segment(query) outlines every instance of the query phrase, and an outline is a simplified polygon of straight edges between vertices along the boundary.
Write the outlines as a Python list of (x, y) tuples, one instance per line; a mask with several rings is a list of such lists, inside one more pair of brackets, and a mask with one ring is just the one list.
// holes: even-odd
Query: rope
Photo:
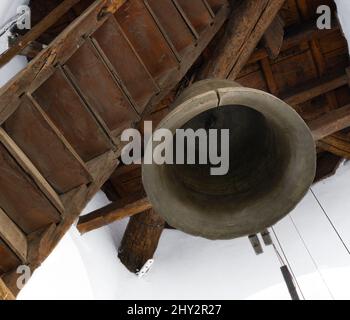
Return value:
[[(275, 238), (276, 238), (278, 245), (283, 255), (287, 265), (297, 286), (301, 295), (304, 301), (305, 300), (306, 300), (304, 295), (301, 289), (301, 287), (293, 270), (287, 257), (285, 252), (277, 235), (273, 227), (271, 228)], [(275, 250), (278, 256), (283, 260), (274, 243), (273, 245)]]
[(335, 300), (335, 299), (323, 276), (319, 269), (317, 264), (310, 251), (305, 241), (295, 223), (291, 215), (289, 215), (290, 220), (291, 218), (292, 223), (300, 238), (304, 246), (307, 251), (309, 256), (313, 263), (324, 284), (328, 291), (332, 299)]
[(333, 229), (337, 236), (341, 242), (343, 246), (349, 255), (350, 255), (350, 251), (348, 247), (343, 239), (335, 226), (324, 208), (317, 197), (316, 196), (313, 190), (310, 187), (310, 190), (315, 199), (326, 217)]

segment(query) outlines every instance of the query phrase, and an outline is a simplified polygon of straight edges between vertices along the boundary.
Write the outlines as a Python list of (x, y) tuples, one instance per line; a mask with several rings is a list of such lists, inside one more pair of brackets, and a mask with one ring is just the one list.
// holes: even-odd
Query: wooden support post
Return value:
[(141, 270), (141, 269), (148, 260), (153, 258), (153, 256), (157, 248), (161, 234), (164, 228), (165, 222), (152, 208), (149, 211), (132, 217), (130, 220), (124, 235), (119, 251), (119, 258), (129, 271), (136, 273)]

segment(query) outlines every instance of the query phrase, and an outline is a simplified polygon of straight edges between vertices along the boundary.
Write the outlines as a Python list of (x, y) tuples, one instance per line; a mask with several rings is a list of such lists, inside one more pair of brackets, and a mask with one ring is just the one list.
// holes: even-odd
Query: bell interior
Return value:
[[(174, 183), (176, 193), (191, 195), (199, 201), (211, 204), (218, 201), (220, 197), (241, 200), (247, 199), (248, 201), (267, 193), (275, 186), (275, 182), (282, 175), (290, 155), (287, 141), (282, 141), (277, 129), (259, 112), (252, 108), (239, 105), (227, 105), (205, 111), (184, 124), (181, 129), (194, 129), (192, 130), (204, 129), (207, 133), (212, 129), (218, 129), (216, 143), (218, 156), (222, 155), (221, 144), (221, 129), (229, 129), (228, 172), (224, 175), (212, 175), (211, 168), (221, 166), (210, 162), (209, 151), (209, 137), (206, 141), (208, 148), (200, 149), (199, 144), (199, 139), (193, 140), (184, 140), (184, 144), (180, 146), (185, 155), (185, 164), (178, 164), (166, 165), (165, 173)], [(186, 163), (187, 153), (191, 148), (195, 150), (195, 163)], [(208, 164), (199, 164), (200, 152), (207, 152)], [(179, 146), (174, 147), (175, 160)], [(177, 139), (177, 133), (173, 138)], [(205, 197), (195, 197), (202, 195)], [(226, 148), (227, 144), (222, 147)]]

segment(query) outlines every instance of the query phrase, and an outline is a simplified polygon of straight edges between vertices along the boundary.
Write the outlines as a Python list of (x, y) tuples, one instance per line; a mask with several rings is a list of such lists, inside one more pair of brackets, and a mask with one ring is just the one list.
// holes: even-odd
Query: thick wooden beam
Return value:
[(344, 129), (350, 126), (350, 105), (346, 105), (338, 109), (336, 109), (308, 123), (313, 135), (315, 142), (322, 139)]
[(23, 233), (12, 220), (8, 217), (4, 211), (0, 207), (0, 237), (12, 250), (24, 264), (27, 260), (27, 241), (26, 237)]
[(161, 234), (164, 228), (165, 222), (153, 209), (148, 210), (148, 211), (132, 217), (129, 222), (120, 247), (118, 255), (121, 261), (127, 268), (130, 272), (138, 273), (148, 260), (152, 258), (157, 248)]
[(119, 201), (102, 208), (80, 218), (78, 222), (77, 227), (80, 233), (83, 234), (88, 232), (102, 227), (112, 223), (119, 220), (138, 214), (147, 210), (151, 209), (152, 207), (147, 198), (143, 196), (135, 195), (128, 198), (125, 198)]
[(0, 68), (7, 63), (15, 56), (21, 53), (22, 50), (26, 47), (32, 42), (36, 40), (40, 35), (53, 25), (66, 13), (76, 4), (81, 0), (64, 0), (61, 4), (57, 6), (54, 10), (41, 21), (37, 24), (28, 32), (23, 36), (18, 39), (7, 51), (0, 55)]
[(241, 2), (239, 6), (233, 9), (230, 19), (226, 28), (225, 33), (222, 37), (215, 50), (212, 57), (202, 69), (197, 77), (200, 79), (205, 79), (209, 77), (220, 78), (226, 78), (235, 79), (253, 52), (257, 45), (283, 5), (286, 0), (246, 0)]

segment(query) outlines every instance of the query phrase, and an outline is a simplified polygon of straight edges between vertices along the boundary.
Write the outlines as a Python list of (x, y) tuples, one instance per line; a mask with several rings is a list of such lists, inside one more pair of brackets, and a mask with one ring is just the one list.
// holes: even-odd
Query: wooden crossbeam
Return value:
[(59, 5), (48, 15), (41, 21), (37, 24), (28, 32), (23, 36), (18, 39), (7, 51), (0, 55), (0, 67), (4, 66), (7, 63), (15, 56), (21, 53), (22, 50), (26, 47), (32, 42), (34, 41), (43, 33), (53, 25), (66, 13), (76, 4), (81, 0), (65, 0)]
[(24, 264), (27, 260), (27, 241), (26, 237), (23, 233), (7, 215), (0, 207), (0, 237), (12, 250)]
[(322, 139), (346, 128), (350, 126), (350, 105), (346, 105), (338, 109), (333, 110), (330, 112), (308, 123), (313, 135), (315, 142)]
[(139, 195), (133, 195), (133, 196), (126, 198), (95, 211), (87, 215), (81, 217), (78, 222), (77, 227), (81, 234), (97, 229), (112, 223), (113, 222), (129, 217), (148, 210), (152, 208), (152, 206), (146, 197)]
[(350, 159), (350, 139), (347, 138), (341, 135), (336, 134), (324, 138), (324, 139), (320, 140), (317, 142), (317, 146), (324, 150), (332, 153), (338, 156), (346, 159)]
[(288, 96), (281, 97), (285, 102), (292, 106), (295, 106), (310, 100), (316, 97), (336, 89), (345, 85), (349, 85), (349, 80), (347, 75), (343, 74), (334, 78), (325, 77), (309, 83), (308, 85), (303, 87), (294, 89), (295, 90), (289, 92)]

